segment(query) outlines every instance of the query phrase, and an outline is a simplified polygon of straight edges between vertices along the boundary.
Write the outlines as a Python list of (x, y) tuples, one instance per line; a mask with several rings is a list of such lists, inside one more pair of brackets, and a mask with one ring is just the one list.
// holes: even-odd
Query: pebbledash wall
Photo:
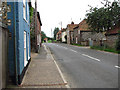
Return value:
[[(31, 55), (30, 54), (30, 22), (29, 17), (30, 19), (29, 14), (29, 6), (28, 2), (25, 2), (25, 9), (24, 9), (26, 14), (23, 13), (23, 2), (9, 2), (6, 4), (10, 5), (11, 9), (11, 12), (8, 13), (8, 19), (12, 20), (11, 21), (11, 25), (9, 27), (8, 25), (9, 33), (11, 37), (9, 40), (8, 58), (9, 70), (9, 76), (11, 80), (17, 84), (20, 84), (24, 75), (24, 74), (26, 70), (26, 68), (30, 60)], [(25, 34), (26, 32), (26, 36), (25, 38)], [(24, 45), (25, 43), (26, 41), (26, 45)], [(25, 58), (25, 54), (26, 54), (26, 58)], [(25, 14), (25, 19), (24, 17)], [(23, 48), (26, 48), (26, 50), (25, 49)], [(26, 53), (24, 52), (26, 51)], [(26, 59), (26, 62), (25, 60)]]

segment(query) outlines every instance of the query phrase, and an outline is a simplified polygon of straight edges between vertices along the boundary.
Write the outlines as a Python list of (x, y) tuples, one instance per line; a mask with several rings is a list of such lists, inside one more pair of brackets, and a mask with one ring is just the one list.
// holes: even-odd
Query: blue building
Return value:
[(10, 80), (16, 83), (17, 84), (21, 84), (21, 82), (25, 73), (27, 67), (29, 63), (31, 58), (30, 51), (30, 20), (29, 9), (30, 3), (29, 5), (28, 0), (13, 0), (16, 2), (9, 2), (9, 0), (8, 0), (7, 4), (10, 8), (10, 11), (7, 16), (8, 16), (9, 23), (10, 22), (12, 23), (8, 26), (9, 32), (9, 39), (8, 56), (9, 73)]

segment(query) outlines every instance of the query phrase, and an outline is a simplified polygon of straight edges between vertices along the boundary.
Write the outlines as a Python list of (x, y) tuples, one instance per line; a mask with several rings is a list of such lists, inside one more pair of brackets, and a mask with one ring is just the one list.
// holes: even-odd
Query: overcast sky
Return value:
[[(52, 28), (52, 32), (56, 26), (57, 27), (61, 28), (60, 22), (62, 22), (62, 28), (66, 28), (67, 24), (70, 24), (72, 20), (75, 24), (79, 24), (81, 21), (82, 20), (85, 18), (86, 10), (89, 10), (90, 7), (87, 6), (90, 5), (94, 7), (96, 6), (100, 7), (104, 6), (100, 2), (104, 0), (37, 0), (38, 9), (37, 7), (37, 9), (40, 13), (42, 24), (42, 31), (44, 31), (45, 32), (47, 36), (51, 37), (52, 36), (51, 34), (51, 30)], [(32, 0), (32, 4), (34, 4), (33, 2), (36, 0)], [(108, 1), (112, 1), (114, 0), (110, 0)]]

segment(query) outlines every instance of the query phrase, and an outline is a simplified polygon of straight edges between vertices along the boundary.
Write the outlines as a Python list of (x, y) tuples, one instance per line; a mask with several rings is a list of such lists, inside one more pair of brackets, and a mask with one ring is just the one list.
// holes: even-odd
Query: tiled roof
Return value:
[(83, 20), (83, 21), (79, 23), (79, 27), (78, 27), (80, 31), (90, 31), (89, 27), (86, 21), (87, 20)]
[(77, 26), (79, 25), (77, 24), (69, 24), (68, 23), (67, 28), (69, 28), (70, 31), (74, 31), (72, 30)]
[(116, 27), (116, 28), (110, 30), (106, 32), (106, 35), (117, 34), (120, 29), (120, 27)]

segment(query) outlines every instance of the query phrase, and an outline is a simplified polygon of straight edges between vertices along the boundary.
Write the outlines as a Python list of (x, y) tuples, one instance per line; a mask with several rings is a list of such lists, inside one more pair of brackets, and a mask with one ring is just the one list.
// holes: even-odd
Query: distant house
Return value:
[(61, 42), (62, 36), (62, 34), (61, 29), (56, 35), (56, 40), (60, 42)]
[(61, 31), (62, 35), (61, 33), (62, 37), (62, 42), (65, 43), (67, 42), (67, 35), (66, 28), (63, 28)]
[(105, 44), (109, 47), (111, 48), (115, 48), (117, 40), (118, 40), (118, 32), (120, 31), (120, 27), (115, 27), (115, 28), (108, 31), (107, 31), (105, 35), (106, 35), (106, 40)]
[(73, 28), (74, 28), (79, 24), (74, 24), (74, 22), (71, 22), (71, 24), (68, 24), (66, 29), (67, 35), (67, 44), (72, 44), (73, 42)]
[(83, 20), (83, 21), (79, 23), (80, 24), (76, 26), (73, 31), (74, 35), (73, 34), (74, 38), (74, 44), (78, 44), (85, 45), (85, 46), (89, 45), (89, 39), (91, 36), (91, 30), (89, 28), (87, 22), (86, 24), (86, 20)]
[(48, 42), (48, 38), (44, 38), (44, 42), (47, 43)]
[(7, 17), (10, 21), (11, 19), (11, 25), (8, 26), (10, 36), (12, 37), (9, 39), (8, 54), (9, 75), (10, 81), (14, 82), (16, 84), (21, 84), (23, 77), (25, 73), (27, 67), (29, 63), (31, 58), (30, 43), (30, 24), (29, 7), (29, 3), (25, 0), (22, 1), (24, 2), (10, 2), (6, 3), (10, 6), (10, 13), (9, 11)]

